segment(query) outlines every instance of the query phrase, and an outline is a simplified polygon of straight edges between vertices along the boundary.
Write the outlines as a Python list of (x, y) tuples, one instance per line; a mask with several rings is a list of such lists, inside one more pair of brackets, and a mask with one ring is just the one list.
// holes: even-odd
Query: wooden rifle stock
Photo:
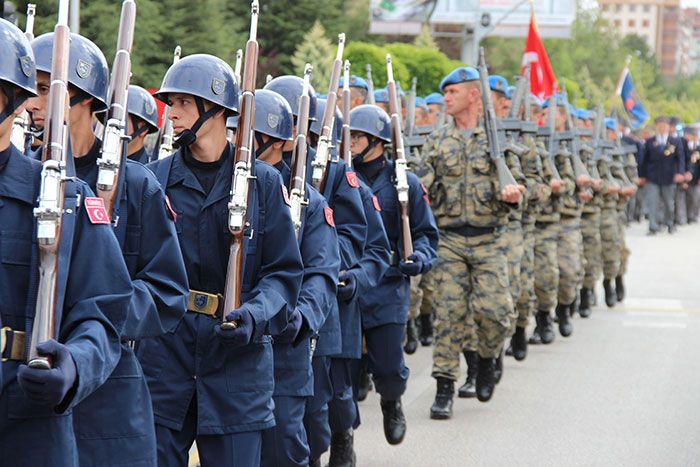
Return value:
[[(170, 106), (166, 106), (162, 115), (161, 128), (160, 128), (157, 140), (159, 143), (158, 156), (158, 160), (163, 159), (169, 156), (173, 153), (173, 147), (174, 133), (172, 121), (168, 117), (170, 109)], [(173, 61), (173, 65), (179, 61), (181, 54), (181, 48), (178, 44), (174, 50)]]
[(312, 165), (312, 184), (318, 191), (322, 192), (326, 173), (328, 160), (330, 155), (330, 146), (332, 141), (333, 125), (336, 109), (338, 87), (342, 69), (342, 58), (345, 40), (345, 34), (341, 33), (338, 37), (338, 44), (337, 55), (334, 63), (325, 107), (321, 125), (320, 133), (315, 156)]
[(54, 29), (54, 40), (52, 54), (51, 81), (49, 89), (45, 141), (42, 153), (43, 164), (38, 207), (33, 210), (37, 221), (37, 231), (39, 278), (34, 320), (27, 355), (28, 366), (37, 369), (52, 369), (51, 357), (38, 355), (36, 344), (55, 338), (58, 270), (58, 263), (60, 247), (65, 186), (63, 182), (67, 153), (67, 130), (66, 123), (68, 100), (68, 70), (70, 39), (70, 31), (67, 23), (69, 0), (60, 0), (58, 21)]
[(342, 137), (340, 147), (340, 155), (350, 168), (352, 166), (352, 157), (350, 149), (350, 121), (351, 99), (349, 84), (349, 77), (350, 63), (347, 59), (344, 64), (344, 84), (341, 99), (341, 111), (343, 120)]
[(103, 200), (108, 216), (112, 220), (112, 210), (118, 186), (123, 152), (123, 146), (128, 138), (127, 131), (127, 103), (131, 69), (131, 61), (130, 57), (133, 43), (136, 10), (136, 6), (133, 0), (124, 0), (122, 7), (116, 53), (108, 92), (107, 109), (100, 157), (97, 162), (98, 172), (96, 188), (97, 194)]
[(410, 227), (409, 208), (409, 187), (407, 179), (407, 163), (404, 151), (404, 146), (401, 123), (401, 118), (399, 108), (399, 99), (397, 87), (394, 80), (391, 55), (387, 54), (386, 59), (388, 80), (387, 85), (390, 112), (392, 143), (394, 151), (395, 185), (397, 191), (400, 214), (400, 221), (402, 248), (402, 256), (404, 262), (412, 262), (407, 258), (413, 254), (413, 247)]
[[(24, 110), (14, 118), (12, 126), (10, 139), (12, 144), (22, 152), (25, 152), (25, 147), (26, 139), (30, 132), (30, 121), (28, 112)], [(33, 28), (34, 30), (34, 21), (36, 8), (36, 4), (28, 4), (26, 22), (25, 35), (30, 42), (34, 39)]]
[(307, 139), (310, 111), (310, 84), (311, 74), (313, 69), (311, 65), (307, 63), (304, 72), (304, 83), (299, 105), (299, 111), (297, 120), (296, 131), (294, 146), (292, 157), (292, 176), (290, 180), (290, 195), (291, 215), (297, 237), (299, 236), (302, 220), (302, 207), (305, 201), (306, 170), (307, 150)]
[(239, 325), (233, 321), (226, 321), (225, 317), (227, 313), (241, 307), (241, 292), (244, 257), (242, 247), (246, 221), (252, 165), (254, 161), (253, 150), (253, 141), (255, 106), (254, 94), (256, 79), (259, 48), (257, 40), (258, 0), (253, 0), (251, 7), (251, 18), (250, 37), (246, 44), (244, 59), (245, 61), (242, 80), (242, 94), (239, 100), (240, 111), (236, 136), (235, 158), (232, 179), (231, 199), (229, 203), (228, 228), (231, 235), (229, 256), (224, 291), (224, 303), (221, 316), (221, 329), (234, 329)]

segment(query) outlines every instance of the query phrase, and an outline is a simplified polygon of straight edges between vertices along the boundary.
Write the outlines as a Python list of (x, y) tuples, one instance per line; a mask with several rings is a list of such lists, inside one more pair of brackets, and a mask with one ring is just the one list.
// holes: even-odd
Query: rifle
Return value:
[(240, 113), (238, 119), (231, 193), (229, 205), (228, 228), (231, 235), (229, 255), (224, 292), (224, 304), (221, 319), (221, 329), (230, 330), (238, 327), (238, 322), (225, 320), (226, 310), (230, 311), (240, 307), (244, 260), (244, 253), (242, 248), (248, 203), (252, 164), (254, 163), (253, 144), (255, 105), (254, 95), (256, 79), (259, 48), (257, 40), (257, 26), (259, 6), (258, 0), (253, 0), (251, 4), (251, 17), (250, 36), (245, 49), (245, 63), (242, 80), (242, 94), (239, 100)]
[(529, 84), (530, 62), (526, 64), (525, 76), (521, 77), (516, 77), (516, 88), (513, 96), (511, 102), (508, 115), (508, 119), (518, 119), (520, 114), (520, 108), (527, 105), (527, 97), (529, 97)]
[(340, 147), (340, 154), (344, 161), (352, 168), (352, 158), (350, 148), (350, 116), (351, 98), (349, 84), (349, 78), (350, 62), (345, 59), (344, 68), (344, 84), (341, 99), (341, 111), (343, 119), (342, 136)]
[(238, 49), (236, 52), (236, 58), (234, 70), (234, 74), (236, 81), (236, 82), (240, 84), (241, 80), (241, 73), (242, 57), (243, 53), (242, 49)]
[(591, 159), (592, 165), (592, 174), (594, 178), (601, 179), (599, 171), (597, 167), (597, 163), (601, 156), (603, 151), (601, 141), (601, 137), (604, 125), (604, 116), (603, 112), (604, 104), (604, 99), (597, 110), (591, 142), (593, 150)]
[[(127, 131), (127, 106), (128, 90), (131, 72), (131, 61), (130, 57), (133, 41), (136, 10), (136, 6), (134, 0), (124, 0), (122, 6), (117, 45), (108, 94), (103, 141), (101, 151), (101, 157), (97, 160), (98, 172), (96, 188), (97, 194), (104, 202), (105, 208), (110, 219), (112, 218), (112, 210), (117, 190), (122, 160), (122, 155), (125, 142), (128, 138)], [(119, 219), (114, 219), (115, 224)]]
[(406, 110), (407, 108), (405, 126), (404, 131), (405, 135), (409, 137), (413, 135), (415, 126), (415, 110), (416, 90), (417, 78), (413, 76), (411, 90), (408, 92), (407, 97)]
[(552, 179), (561, 181), (560, 173), (559, 175), (554, 158), (555, 154), (554, 150), (555, 117), (556, 107), (555, 103), (556, 83), (553, 87), (553, 93), (549, 100), (547, 107), (547, 125), (543, 126), (538, 129), (538, 136), (543, 138), (547, 146), (546, 154), (542, 162), (546, 165), (552, 175)]
[(322, 191), (322, 187), (326, 174), (327, 165), (330, 153), (330, 146), (332, 142), (333, 126), (333, 121), (335, 116), (338, 87), (343, 64), (342, 60), (345, 38), (345, 34), (341, 33), (338, 37), (338, 44), (337, 55), (333, 67), (326, 104), (321, 122), (321, 128), (315, 157), (312, 163), (312, 184), (317, 190)]
[[(29, 115), (27, 111), (23, 110), (20, 114), (15, 117), (12, 124), (10, 139), (13, 145), (23, 152), (25, 152), (25, 147), (27, 143), (27, 139), (31, 132)], [(30, 42), (35, 38), (33, 33), (36, 8), (36, 4), (28, 4), (27, 9), (27, 14), (25, 31), (25, 35)]]
[(574, 172), (577, 179), (582, 175), (590, 178), (590, 174), (583, 163), (580, 157), (580, 151), (581, 147), (580, 138), (580, 133), (577, 127), (574, 123), (568, 104), (568, 97), (565, 82), (565, 78), (562, 78), (562, 93), (566, 116), (566, 125), (571, 133), (572, 131), (572, 140), (571, 144), (572, 154), (572, 163)]
[(307, 137), (309, 120), (310, 104), (310, 82), (312, 70), (312, 66), (307, 63), (304, 72), (304, 81), (303, 90), (300, 99), (294, 146), (292, 157), (292, 176), (290, 182), (290, 203), (291, 215), (297, 237), (298, 238), (302, 222), (302, 206), (305, 202), (306, 168), (307, 144)]
[[(158, 160), (163, 159), (169, 156), (173, 153), (173, 144), (174, 134), (172, 121), (168, 117), (170, 109), (170, 106), (166, 106), (162, 115), (161, 128), (157, 139), (160, 143), (159, 145)], [(174, 50), (173, 59), (173, 65), (179, 62), (181, 54), (181, 48), (178, 44)]]
[(371, 64), (366, 64), (366, 72), (368, 88), (367, 103), (373, 105), (377, 104), (376, 103), (374, 95), (374, 87), (373, 83), (372, 76)]
[(399, 97), (395, 81), (394, 81), (391, 55), (387, 54), (386, 59), (388, 80), (387, 85), (391, 122), (392, 145), (393, 145), (395, 157), (394, 163), (395, 175), (395, 186), (397, 191), (400, 213), (400, 218), (402, 239), (403, 261), (409, 263), (408, 257), (413, 254), (413, 249), (410, 226), (409, 211), (409, 187), (407, 179), (407, 163), (404, 152), (404, 147), (401, 124), (401, 118), (399, 108)]
[(489, 154), (496, 167), (501, 191), (508, 185), (517, 185), (509, 169), (506, 165), (498, 134), (496, 117), (491, 97), (490, 88), (488, 80), (488, 73), (485, 61), (483, 46), (480, 49), (480, 58), (478, 68), (482, 90), (482, 102), (484, 114), (484, 124), (488, 140), (489, 150)]
[(38, 207), (33, 210), (37, 221), (37, 232), (39, 275), (34, 321), (27, 355), (28, 367), (38, 369), (51, 369), (53, 364), (50, 356), (40, 356), (35, 346), (39, 343), (55, 338), (56, 314), (58, 286), (58, 260), (61, 239), (65, 190), (65, 170), (68, 156), (67, 138), (68, 74), (70, 31), (68, 24), (69, 0), (60, 0), (58, 21), (54, 29), (54, 40), (52, 54), (51, 79), (48, 97), (47, 118), (45, 124), (45, 143), (42, 150), (42, 169)]

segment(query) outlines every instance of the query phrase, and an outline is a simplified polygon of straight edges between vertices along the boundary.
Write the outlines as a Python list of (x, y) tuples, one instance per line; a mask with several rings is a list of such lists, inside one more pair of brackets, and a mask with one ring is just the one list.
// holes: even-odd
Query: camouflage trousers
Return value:
[(534, 311), (536, 301), (535, 292), (535, 275), (534, 271), (535, 241), (536, 229), (534, 223), (522, 223), (522, 239), (523, 253), (520, 265), (520, 294), (516, 301), (517, 317), (517, 321), (516, 325), (519, 327), (527, 327), (530, 317)]
[(453, 232), (441, 230), (438, 252), (439, 259), (434, 272), (435, 339), (434, 343), (432, 376), (458, 380), (460, 373), (460, 356), (463, 350), (476, 346), (482, 358), (495, 358), (500, 354), (510, 326), (510, 315), (513, 305), (508, 289), (507, 263), (503, 251), (503, 232), (467, 237)]
[[(524, 252), (522, 223), (518, 220), (509, 220), (505, 228), (505, 233), (504, 252), (507, 259), (508, 271), (509, 289), (513, 304), (515, 305), (520, 297), (522, 289), (520, 277), (521, 277), (521, 264)], [(514, 334), (518, 316), (517, 310), (514, 305), (510, 317), (510, 327), (508, 337)]]
[(558, 240), (559, 224), (553, 222), (551, 223), (536, 223), (534, 255), (534, 270), (535, 292), (538, 310), (547, 311), (552, 309), (556, 303), (557, 297), (559, 278), (559, 270), (557, 260), (557, 246)]
[(410, 299), (408, 319), (414, 319), (418, 318), (420, 314), (427, 315), (434, 313), (433, 299), (434, 291), (433, 271), (429, 271), (428, 273), (421, 275), (410, 277)]
[(604, 208), (601, 213), (601, 222), (600, 229), (602, 249), (603, 275), (606, 280), (614, 279), (617, 275), (620, 267), (620, 260), (621, 250), (618, 220), (618, 213), (616, 208)]
[(575, 301), (584, 268), (583, 261), (583, 245), (581, 232), (580, 217), (576, 216), (561, 216), (557, 247), (557, 252), (559, 272), (558, 297), (558, 303), (565, 305), (570, 305)]
[(628, 260), (631, 253), (629, 249), (626, 244), (625, 236), (626, 226), (626, 218), (625, 211), (618, 211), (618, 231), (619, 235), (620, 255), (620, 264), (617, 276), (623, 276), (627, 273)]
[(581, 220), (581, 230), (585, 263), (583, 283), (583, 287), (592, 290), (599, 279), (601, 272), (601, 248), (600, 225), (600, 212), (583, 214)]

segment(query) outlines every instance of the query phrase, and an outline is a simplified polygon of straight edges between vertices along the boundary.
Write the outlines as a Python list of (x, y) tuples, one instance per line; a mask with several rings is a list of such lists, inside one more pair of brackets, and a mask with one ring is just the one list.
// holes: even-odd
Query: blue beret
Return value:
[(479, 75), (476, 69), (469, 67), (459, 67), (451, 72), (441, 81), (440, 86), (440, 91), (444, 93), (444, 87), (448, 85), (477, 80), (479, 79)]
[(573, 116), (576, 116), (577, 114), (576, 110), (573, 105), (569, 103), (568, 105), (570, 114)]
[(488, 78), (490, 90), (501, 92), (505, 94), (506, 98), (510, 99), (511, 96), (508, 90), (508, 84), (506, 79), (501, 76), (497, 75), (490, 75)]
[(578, 119), (587, 120), (590, 118), (589, 115), (589, 111), (585, 110), (587, 109), (580, 108), (578, 109), (577, 110), (577, 117)]
[(617, 129), (617, 123), (616, 119), (608, 117), (604, 119), (604, 121), (606, 129), (616, 131)]
[(389, 98), (387, 89), (383, 88), (374, 91), (375, 102), (378, 103), (389, 103)]
[[(369, 87), (366, 81), (361, 77), (354, 75), (349, 76), (349, 87), (356, 87), (364, 89), (369, 92)], [(344, 78), (342, 75), (339, 82), (339, 88), (343, 88), (344, 84)]]
[(538, 106), (542, 107), (542, 101), (535, 95), (531, 93), (530, 95), (530, 99), (531, 105), (534, 104), (538, 105)]
[[(554, 93), (555, 101), (555, 105), (560, 106), (564, 106), (564, 99), (562, 95), (563, 94), (557, 93), (555, 95)], [(548, 106), (550, 100), (552, 96), (551, 96), (545, 100), (542, 106), (543, 108)]]
[(424, 98), (426, 105), (435, 104), (443, 105), (444, 104), (444, 100), (443, 96), (439, 93), (432, 93), (427, 96)]
[(425, 109), (427, 112), (427, 105), (422, 97), (417, 96), (415, 100), (415, 106), (417, 107), (421, 107)]
[(516, 88), (516, 86), (510, 85), (512, 86), (508, 86), (508, 89), (509, 99), (512, 99), (514, 95)]
[(591, 120), (595, 119), (597, 116), (597, 112), (592, 110), (589, 110), (588, 113), (588, 119)]

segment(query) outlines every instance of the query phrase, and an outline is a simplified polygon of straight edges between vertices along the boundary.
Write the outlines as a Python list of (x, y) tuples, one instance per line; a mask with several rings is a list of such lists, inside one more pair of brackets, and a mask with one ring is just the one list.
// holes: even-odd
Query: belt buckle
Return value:
[[(7, 341), (6, 332), (8, 331), (12, 331), (12, 330), (9, 326), (5, 326), (0, 329), (0, 356), (4, 355), (4, 352), (6, 347)], [(10, 358), (6, 358), (3, 356), (1, 360), (4, 362), (10, 360)]]

